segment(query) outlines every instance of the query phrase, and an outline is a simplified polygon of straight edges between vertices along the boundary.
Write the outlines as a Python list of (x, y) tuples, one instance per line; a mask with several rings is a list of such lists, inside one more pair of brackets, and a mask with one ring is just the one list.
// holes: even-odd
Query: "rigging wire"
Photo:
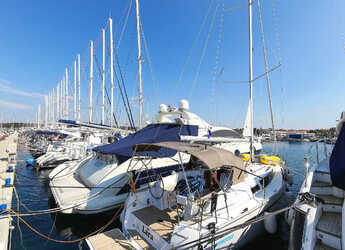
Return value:
[(140, 23), (141, 27), (141, 31), (144, 43), (144, 46), (145, 52), (148, 62), (150, 73), (152, 79), (152, 83), (154, 95), (156, 100), (158, 99), (157, 90), (157, 85), (158, 85), (155, 77), (153, 73), (152, 61), (151, 60), (147, 44), (146, 38), (144, 33), (142, 21)]
[(130, 1), (127, 14), (125, 20), (124, 24), (121, 31), (120, 36), (118, 41), (117, 50), (119, 50), (121, 41), (122, 41), (122, 38), (125, 30), (127, 26), (128, 19), (132, 6), (132, 1), (134, 0), (130, 0)]
[(182, 80), (183, 75), (190, 60), (191, 60), (192, 52), (197, 43), (206, 23), (207, 20), (210, 13), (211, 8), (215, 0), (212, 0), (210, 3), (206, 13), (204, 17), (200, 28), (196, 37), (193, 42), (192, 46), (189, 51), (188, 54), (187, 58), (181, 70), (178, 80), (177, 84), (180, 84)]
[(207, 37), (202, 50), (202, 54), (200, 58), (200, 59), (195, 76), (193, 82), (191, 90), (189, 95), (189, 99), (190, 99), (193, 93), (193, 91), (195, 87), (198, 80), (199, 75), (202, 63), (206, 53), (206, 51), (211, 33), (212, 31), (215, 20), (216, 15), (219, 7), (220, 5), (220, 0), (218, 0), (218, 2), (213, 16), (212, 19), (208, 32)]
[(223, 0), (222, 7), (218, 29), (217, 47), (216, 50), (216, 60), (214, 68), (212, 83), (211, 92), (210, 104), (211, 110), (214, 115), (214, 123), (216, 122), (217, 114), (217, 110), (215, 102), (215, 93), (216, 83), (218, 76), (218, 70), (220, 54), (221, 45), (223, 34), (224, 16), (225, 4), (225, 0)]

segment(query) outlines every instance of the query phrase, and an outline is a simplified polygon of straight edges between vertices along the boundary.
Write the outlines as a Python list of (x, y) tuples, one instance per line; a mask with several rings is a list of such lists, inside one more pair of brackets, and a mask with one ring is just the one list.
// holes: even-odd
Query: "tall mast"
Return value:
[(45, 127), (47, 127), (48, 121), (48, 95), (45, 95)]
[(48, 93), (47, 98), (47, 123), (51, 122), (50, 121), (50, 93)]
[(112, 18), (109, 18), (109, 23), (110, 41), (110, 76), (111, 88), (111, 92), (110, 115), (109, 119), (110, 121), (110, 125), (113, 126), (113, 122), (114, 104), (114, 75), (113, 58), (113, 54), (114, 50), (113, 45), (113, 23)]
[(93, 106), (92, 102), (93, 98), (93, 65), (93, 42), (91, 39), (90, 44), (90, 82), (89, 105), (89, 123), (92, 123), (92, 110)]
[(80, 75), (81, 77), (80, 72), (80, 54), (77, 55), (78, 63), (78, 120), (80, 120), (80, 90), (81, 92), (80, 85), (80, 80), (81, 82)]
[(138, 59), (137, 57), (138, 63), (138, 67), (139, 85), (139, 116), (138, 125), (140, 129), (142, 125), (143, 101), (142, 86), (142, 79), (141, 74), (142, 68), (141, 61), (142, 63), (141, 54), (141, 44), (140, 27), (140, 23), (139, 4), (139, 0), (136, 0), (136, 11), (137, 29), (137, 35), (138, 53)]
[(68, 72), (68, 68), (66, 68), (65, 73), (66, 74), (65, 81), (66, 90), (65, 94), (66, 98), (65, 100), (66, 104), (66, 119), (69, 119), (69, 96), (68, 91), (69, 83)]
[(253, 143), (254, 130), (253, 123), (253, 54), (252, 56), (253, 50), (252, 31), (252, 0), (248, 0), (249, 6), (248, 4), (249, 24), (249, 87), (250, 91), (249, 95), (250, 109), (251, 125), (251, 129), (250, 134), (251, 134), (250, 139), (250, 149), (251, 161), (253, 161), (254, 160)]
[(101, 124), (105, 124), (105, 30), (103, 27), (102, 32), (103, 43), (102, 52), (102, 109)]
[(41, 110), (41, 106), (39, 103), (38, 107), (37, 122), (37, 127), (40, 128), (40, 124)]
[(64, 88), (65, 90), (64, 83), (64, 76), (60, 82), (60, 92), (61, 90), (60, 97), (60, 119), (64, 119)]
[(263, 24), (261, 14), (261, 10), (260, 1), (258, 0), (257, 3), (258, 7), (258, 11), (260, 22), (261, 37), (262, 43), (263, 53), (264, 57), (265, 69), (266, 82), (268, 94), (269, 102), (269, 106), (270, 110), (273, 136), (274, 141), (276, 141), (276, 135), (275, 130), (273, 113), (271, 96), (270, 87), (270, 80), (268, 71), (269, 71), (266, 53), (265, 43), (264, 34)]
[(60, 91), (60, 87), (58, 82), (56, 89), (56, 117), (58, 121), (60, 119), (59, 114), (60, 111), (59, 106)]
[(76, 101), (77, 97), (77, 86), (76, 73), (77, 75), (76, 71), (77, 69), (76, 65), (76, 61), (74, 61), (74, 120), (78, 119), (77, 118), (77, 99)]
[(52, 121), (55, 127), (55, 112), (56, 108), (55, 110), (55, 104), (54, 106), (55, 102), (55, 90), (53, 87), (52, 94)]

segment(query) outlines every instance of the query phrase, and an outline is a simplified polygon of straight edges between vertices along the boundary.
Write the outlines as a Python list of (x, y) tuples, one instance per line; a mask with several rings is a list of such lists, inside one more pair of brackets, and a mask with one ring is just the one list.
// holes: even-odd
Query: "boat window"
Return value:
[(126, 183), (117, 194), (118, 195), (124, 194), (129, 192), (131, 189), (131, 187), (129, 183)]
[(96, 186), (104, 177), (104, 176), (108, 174), (113, 168), (112, 164), (107, 162), (103, 160), (98, 157), (93, 157), (83, 165), (80, 169), (78, 173), (81, 180), (87, 186)]
[(164, 167), (154, 169), (146, 170), (143, 171), (138, 174), (135, 182), (136, 184), (136, 188), (138, 188), (142, 185), (158, 180), (159, 180), (159, 174), (161, 177), (165, 177), (171, 175), (172, 171), (178, 172), (180, 168), (180, 165), (178, 164), (176, 165), (175, 165)]
[(235, 138), (241, 138), (242, 136), (235, 131), (233, 130), (229, 130), (231, 129), (227, 130), (224, 129), (222, 130), (213, 131), (211, 134), (211, 137), (218, 137)]
[(251, 188), (251, 190), (253, 194), (260, 190), (260, 186), (258, 184), (256, 185), (255, 186)]
[(264, 184), (265, 187), (272, 181), (273, 177), (273, 173), (271, 172), (262, 179), (260, 181), (261, 186), (263, 186)]

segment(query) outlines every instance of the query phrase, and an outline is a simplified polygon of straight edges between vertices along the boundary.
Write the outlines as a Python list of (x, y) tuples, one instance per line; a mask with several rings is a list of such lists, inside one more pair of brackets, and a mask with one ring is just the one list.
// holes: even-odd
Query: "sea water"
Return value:
[[(40, 215), (22, 217), (33, 229), (31, 229), (22, 222), (18, 223), (17, 218), (13, 217), (13, 224), (15, 228), (12, 233), (11, 246), (12, 249), (30, 249), (34, 250), (47, 249), (89, 249), (83, 240), (81, 243), (58, 243), (47, 239), (32, 231), (36, 230), (51, 239), (66, 241), (72, 241), (80, 238), (96, 230), (106, 224), (112, 217), (111, 213), (99, 215), (68, 215), (49, 213)], [(19, 161), (16, 167), (16, 175), (15, 184), (19, 199), (19, 205), (15, 195), (13, 195), (13, 209), (24, 215), (32, 211), (45, 210), (55, 208), (55, 203), (49, 188), (49, 184), (48, 177), (50, 170), (44, 170), (38, 171), (34, 168), (25, 166), (25, 161)], [(287, 162), (287, 167), (302, 174), (293, 173), (294, 184), (286, 186), (291, 191), (278, 202), (281, 208), (293, 202), (298, 192), (303, 179), (304, 167), (304, 158), (309, 152), (311, 164), (316, 163), (316, 156), (315, 143), (304, 142), (300, 143), (278, 142), (277, 144), (271, 143), (265, 143), (263, 153), (270, 153), (275, 151)], [(252, 249), (262, 246), (266, 249), (288, 249), (289, 227), (281, 216), (278, 220), (278, 230), (276, 234), (262, 236), (243, 249)], [(28, 151), (19, 147), (18, 152), (18, 160), (24, 160), (31, 156)], [(323, 144), (319, 144), (319, 157), (321, 160), (324, 156), (324, 148)], [(116, 221), (105, 230), (120, 226), (120, 222)], [(327, 152), (331, 152), (332, 146), (326, 144)]]

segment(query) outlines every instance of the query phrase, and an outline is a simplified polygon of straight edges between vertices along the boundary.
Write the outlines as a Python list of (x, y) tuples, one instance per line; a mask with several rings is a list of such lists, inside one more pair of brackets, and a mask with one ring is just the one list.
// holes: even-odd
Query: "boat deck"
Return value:
[(116, 228), (100, 234), (98, 234), (94, 235), (86, 239), (86, 241), (91, 250), (116, 249), (123, 250), (131, 250), (135, 249), (123, 235), (121, 231), (117, 228)]
[(168, 242), (170, 241), (171, 233), (173, 232), (174, 226), (177, 222), (177, 215), (176, 211), (162, 210), (160, 210), (154, 206), (150, 206), (141, 209), (134, 212), (133, 213), (138, 219), (146, 225), (148, 226)]
[(325, 204), (334, 205), (342, 206), (344, 199), (345, 198), (341, 198), (331, 195), (317, 195), (317, 197), (321, 198), (324, 202)]
[(324, 232), (330, 234), (337, 237), (341, 237), (341, 232), (342, 227), (341, 223), (342, 223), (341, 213), (330, 212), (326, 212), (324, 210), (319, 220), (316, 229), (322, 232)]

